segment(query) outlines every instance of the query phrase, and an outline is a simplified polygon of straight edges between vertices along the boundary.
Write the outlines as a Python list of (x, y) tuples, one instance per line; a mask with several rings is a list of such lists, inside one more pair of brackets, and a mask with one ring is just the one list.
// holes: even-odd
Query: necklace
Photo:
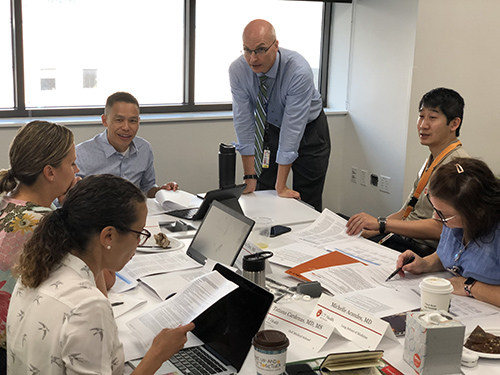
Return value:
[(459, 260), (463, 252), (467, 249), (470, 242), (470, 241), (465, 242), (465, 234), (464, 234), (460, 243), (461, 245), (459, 250), (458, 253), (455, 254), (454, 259), (455, 262)]

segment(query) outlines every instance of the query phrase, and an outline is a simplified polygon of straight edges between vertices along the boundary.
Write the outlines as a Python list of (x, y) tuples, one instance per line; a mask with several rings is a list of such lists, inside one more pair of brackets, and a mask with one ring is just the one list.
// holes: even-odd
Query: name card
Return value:
[(387, 322), (376, 317), (348, 303), (337, 300), (333, 297), (323, 294), (320, 298), (311, 316), (319, 319), (334, 327), (339, 334), (358, 345), (363, 349), (376, 349), (383, 337), (385, 336), (397, 342), (397, 340), (390, 326)]
[(297, 344), (305, 346), (314, 350), (319, 351), (324, 345), (333, 332), (334, 327), (322, 320), (304, 315), (279, 305), (273, 304), (268, 313), (266, 319), (266, 329), (275, 329), (284, 332), (290, 340)]

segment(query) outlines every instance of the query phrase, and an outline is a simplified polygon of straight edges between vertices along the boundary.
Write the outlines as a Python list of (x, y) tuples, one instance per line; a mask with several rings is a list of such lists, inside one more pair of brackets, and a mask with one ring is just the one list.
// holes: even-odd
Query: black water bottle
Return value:
[(220, 143), (219, 148), (219, 189), (234, 187), (235, 185), (236, 155), (234, 146)]

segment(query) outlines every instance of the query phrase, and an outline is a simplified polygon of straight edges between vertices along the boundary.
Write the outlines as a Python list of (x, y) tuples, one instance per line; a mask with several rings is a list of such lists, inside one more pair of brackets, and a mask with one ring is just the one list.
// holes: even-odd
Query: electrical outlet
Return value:
[(361, 170), (360, 179), (360, 184), (363, 186), (367, 186), (368, 174), (367, 170)]
[(390, 177), (381, 175), (380, 178), (380, 191), (387, 193), (390, 193), (389, 189), (390, 187), (390, 182), (391, 178)]
[(357, 167), (354, 167), (354, 165), (351, 169), (351, 182), (356, 183), (357, 183)]

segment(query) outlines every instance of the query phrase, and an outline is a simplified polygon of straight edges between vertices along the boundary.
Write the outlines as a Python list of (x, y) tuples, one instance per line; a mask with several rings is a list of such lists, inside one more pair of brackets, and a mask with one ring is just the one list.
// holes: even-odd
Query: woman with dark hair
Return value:
[[(110, 302), (97, 288), (95, 275), (99, 275), (106, 269), (118, 272), (132, 258), (138, 245), (143, 243), (152, 235), (144, 229), (147, 213), (146, 198), (136, 186), (122, 178), (109, 175), (97, 175), (85, 178), (70, 190), (62, 207), (44, 217), (25, 246), (14, 271), (19, 277), (12, 297), (7, 321), (8, 343), (8, 371), (12, 374), (30, 374), (34, 373), (53, 374), (123, 374), (124, 356)], [(164, 361), (181, 349), (186, 341), (186, 333), (195, 326), (191, 323), (174, 329), (164, 329), (155, 339), (135, 374), (154, 374)]]
[(404, 271), (416, 274), (446, 270), (450, 271), (454, 276), (450, 280), (454, 288), (454, 294), (472, 297), (495, 305), (500, 306), (500, 181), (483, 161), (471, 158), (457, 158), (440, 167), (433, 173), (429, 186), (429, 199), (435, 211), (433, 219), (440, 221), (444, 224), (438, 248), (434, 254), (421, 258), (408, 250), (399, 256), (396, 267), (402, 266), (403, 262), (411, 256), (415, 255), (415, 261), (403, 267), (400, 276), (404, 276)]
[(19, 129), (10, 146), (9, 153), (10, 168), (0, 170), (0, 194), (2, 194), (0, 202), (0, 374), (6, 374), (6, 321), (10, 298), (17, 280), (11, 275), (11, 270), (16, 261), (24, 243), (32, 234), (34, 229), (43, 215), (53, 209), (52, 202), (57, 198), (61, 199), (76, 181), (75, 175), (79, 170), (75, 163), (76, 155), (73, 134), (66, 126), (44, 121), (32, 121)]

